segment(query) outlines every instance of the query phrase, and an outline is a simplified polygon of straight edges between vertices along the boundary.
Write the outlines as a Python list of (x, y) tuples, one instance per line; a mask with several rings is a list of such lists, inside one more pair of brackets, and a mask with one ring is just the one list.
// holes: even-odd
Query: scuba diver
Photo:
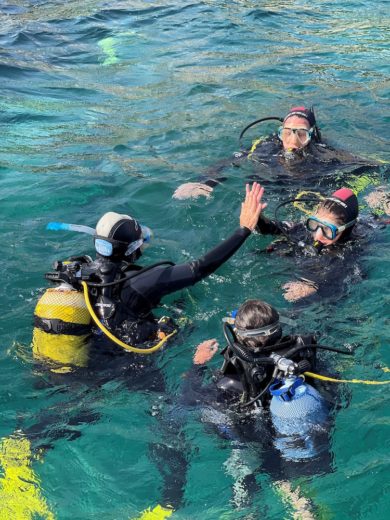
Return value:
[[(256, 180), (265, 186), (275, 188), (289, 186), (299, 179), (300, 184), (304, 181), (307, 189), (313, 189), (324, 184), (328, 185), (343, 178), (343, 185), (349, 182), (354, 191), (361, 191), (369, 185), (378, 183), (377, 176), (381, 169), (378, 162), (358, 157), (348, 152), (336, 149), (324, 142), (316, 120), (314, 109), (301, 106), (291, 109), (284, 118), (276, 117), (267, 117), (259, 119), (246, 126), (239, 137), (241, 150), (233, 155), (232, 159), (221, 161), (211, 168), (196, 182), (187, 182), (178, 187), (173, 194), (173, 198), (181, 199), (196, 198), (200, 196), (210, 197), (213, 190), (216, 186), (228, 178), (221, 174), (228, 166), (239, 167), (249, 160), (254, 164), (253, 174), (249, 175), (249, 179)], [(247, 130), (261, 123), (275, 120), (281, 124), (278, 131), (269, 136), (254, 140), (250, 148), (243, 148), (242, 139)]]
[[(224, 359), (216, 386), (229, 401), (244, 409), (268, 406), (272, 396), (272, 392), (267, 392), (274, 383), (280, 379), (294, 378), (306, 371), (316, 369), (316, 355), (317, 343), (314, 335), (302, 336), (283, 336), (280, 315), (272, 306), (262, 300), (248, 300), (242, 304), (238, 310), (232, 313), (232, 318), (224, 318), (223, 329), (227, 345), (221, 353)], [(217, 350), (218, 346), (216, 340), (210, 340), (199, 345), (194, 356), (194, 365), (201, 365), (210, 360)]]
[[(194, 363), (185, 379), (182, 391), (181, 404), (199, 415), (202, 422), (220, 437), (230, 442), (238, 468), (248, 463), (253, 467), (244, 472), (236, 472), (238, 480), (232, 488), (240, 488), (241, 494), (233, 500), (239, 508), (248, 504), (242, 504), (243, 493), (248, 501), (256, 488), (256, 474), (269, 474), (274, 481), (327, 471), (331, 463), (328, 440), (331, 418), (329, 414), (334, 399), (326, 389), (321, 387), (321, 392), (305, 381), (305, 377), (314, 376), (317, 369), (317, 350), (322, 349), (347, 354), (351, 352), (318, 344), (314, 335), (283, 335), (282, 324), (284, 320), (272, 306), (262, 300), (247, 300), (228, 318), (224, 318), (223, 329), (227, 345), (221, 352), (223, 358), (222, 367), (204, 382), (209, 370), (205, 365), (218, 351), (217, 339), (204, 341), (197, 347), (194, 357)], [(231, 466), (228, 473), (235, 476)], [(255, 462), (252, 457), (257, 454)]]
[[(152, 311), (166, 295), (195, 284), (212, 273), (232, 256), (251, 234), (256, 225), (261, 211), (265, 206), (261, 201), (263, 190), (256, 182), (251, 188), (246, 184), (246, 196), (241, 208), (240, 225), (232, 235), (201, 258), (187, 263), (176, 265), (171, 262), (162, 262), (143, 268), (136, 263), (140, 259), (145, 243), (149, 241), (151, 232), (129, 216), (111, 212), (102, 216), (95, 229), (84, 226), (53, 224), (50, 229), (71, 229), (93, 234), (96, 253), (96, 260), (86, 256), (70, 258), (67, 262), (55, 262), (55, 271), (46, 274), (46, 278), (56, 283), (56, 288), (47, 290), (38, 302), (35, 312), (35, 325), (33, 343), (33, 351), (36, 358), (50, 360), (63, 364), (67, 356), (70, 364), (85, 366), (88, 355), (84, 350), (85, 341), (92, 332), (91, 317), (99, 329), (115, 343), (127, 350), (139, 354), (149, 354), (159, 349), (175, 331), (176, 325), (166, 318), (157, 320)], [(141, 345), (158, 341), (155, 345), (147, 348), (133, 347), (130, 343)], [(84, 295), (79, 291), (82, 287)]]
[[(294, 257), (297, 268), (296, 276), (297, 280), (289, 282), (282, 287), (286, 290), (285, 297), (289, 302), (316, 295), (322, 297), (338, 299), (348, 286), (362, 278), (361, 268), (357, 265), (356, 260), (368, 235), (368, 230), (382, 225), (380, 220), (368, 219), (358, 221), (359, 209), (358, 198), (349, 188), (342, 188), (334, 192), (331, 196), (311, 198), (306, 196), (286, 200), (277, 206), (274, 220), (269, 220), (261, 213), (256, 229), (262, 235), (280, 235), (280, 238), (273, 242), (262, 252)], [(310, 210), (302, 208), (307, 215), (304, 223), (277, 220), (278, 212), (282, 206), (295, 205), (301, 209), (301, 204), (314, 203), (315, 209)]]

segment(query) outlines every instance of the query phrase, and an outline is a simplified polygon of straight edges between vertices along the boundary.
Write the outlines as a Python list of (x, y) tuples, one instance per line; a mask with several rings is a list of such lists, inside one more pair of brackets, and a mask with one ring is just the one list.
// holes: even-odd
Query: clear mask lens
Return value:
[(278, 135), (280, 140), (284, 141), (290, 138), (294, 135), (296, 136), (299, 142), (303, 145), (310, 141), (313, 134), (313, 129), (295, 128), (284, 127), (280, 127), (278, 131)]
[(338, 230), (337, 226), (330, 225), (329, 223), (322, 222), (313, 217), (307, 218), (306, 227), (310, 232), (315, 233), (320, 227), (323, 236), (329, 240), (333, 240), (337, 236)]
[(152, 238), (153, 234), (151, 229), (149, 227), (141, 225), (142, 234), (141, 238), (136, 241), (135, 241), (129, 245), (125, 254), (125, 256), (129, 256), (130, 255), (138, 249), (141, 248), (141, 252), (142, 252), (150, 245)]
[(142, 246), (144, 242), (143, 238), (141, 238), (131, 243), (130, 243), (125, 253), (125, 256), (129, 256)]
[(95, 248), (97, 252), (98, 253), (103, 256), (107, 256), (108, 257), (112, 255), (113, 251), (113, 244), (103, 239), (95, 239)]

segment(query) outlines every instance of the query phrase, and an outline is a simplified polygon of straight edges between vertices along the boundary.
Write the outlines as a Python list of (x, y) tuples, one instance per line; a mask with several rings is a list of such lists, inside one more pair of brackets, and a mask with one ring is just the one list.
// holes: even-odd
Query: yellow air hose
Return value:
[(294, 207), (295, 207), (304, 213), (309, 215), (312, 214), (312, 211), (306, 209), (302, 203), (298, 199), (302, 198), (302, 197), (307, 195), (316, 197), (320, 200), (324, 200), (326, 198), (320, 194), (320, 193), (312, 191), (302, 191), (296, 195), (295, 199), (296, 199), (293, 203)]
[(376, 385), (380, 385), (389, 384), (390, 382), (389, 380), (383, 381), (376, 381), (362, 380), (354, 379), (350, 380), (340, 379), (333, 378), (310, 372), (304, 372), (304, 375), (310, 377), (321, 380), (330, 382), (339, 383), (352, 383), (357, 384)]
[(80, 283), (82, 284), (85, 300), (88, 310), (92, 318), (95, 323), (104, 334), (115, 343), (123, 348), (127, 351), (140, 354), (150, 354), (160, 349), (167, 341), (170, 338), (178, 332), (175, 330), (171, 333), (167, 335), (162, 339), (158, 343), (152, 347), (143, 349), (132, 346), (127, 344), (123, 342), (112, 334), (100, 321), (96, 315), (90, 302), (87, 283), (84, 280)]

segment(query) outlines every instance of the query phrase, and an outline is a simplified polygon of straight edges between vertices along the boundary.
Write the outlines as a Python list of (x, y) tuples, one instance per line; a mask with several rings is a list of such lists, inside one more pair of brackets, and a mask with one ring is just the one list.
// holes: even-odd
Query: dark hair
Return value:
[[(235, 326), (239, 329), (255, 329), (270, 325), (279, 321), (279, 314), (272, 306), (265, 302), (260, 300), (248, 300), (239, 307), (235, 320)], [(274, 344), (281, 338), (282, 334), (281, 328), (271, 335), (266, 337), (257, 337), (245, 338), (241, 337), (237, 334), (239, 341), (250, 348), (254, 348)]]
[(338, 224), (341, 225), (347, 223), (347, 217), (346, 213), (341, 205), (336, 202), (332, 200), (325, 199), (324, 201), (319, 204), (317, 211), (321, 210), (322, 209), (326, 210), (330, 212), (334, 215), (336, 219)]

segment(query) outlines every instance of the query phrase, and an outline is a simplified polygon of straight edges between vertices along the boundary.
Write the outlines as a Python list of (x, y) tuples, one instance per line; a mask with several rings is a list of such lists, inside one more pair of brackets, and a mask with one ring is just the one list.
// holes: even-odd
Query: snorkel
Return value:
[(150, 245), (153, 235), (152, 230), (148, 227), (140, 224), (141, 234), (140, 238), (128, 244), (125, 242), (118, 240), (114, 240), (107, 237), (100, 236), (96, 234), (96, 230), (90, 226), (57, 222), (49, 222), (46, 227), (46, 230), (59, 231), (70, 231), (87, 234), (91, 235), (95, 237), (95, 246), (96, 252), (102, 256), (109, 257), (113, 254), (113, 249), (115, 245), (127, 245), (127, 248), (124, 253), (124, 256), (128, 257), (139, 249), (143, 252), (145, 248)]

